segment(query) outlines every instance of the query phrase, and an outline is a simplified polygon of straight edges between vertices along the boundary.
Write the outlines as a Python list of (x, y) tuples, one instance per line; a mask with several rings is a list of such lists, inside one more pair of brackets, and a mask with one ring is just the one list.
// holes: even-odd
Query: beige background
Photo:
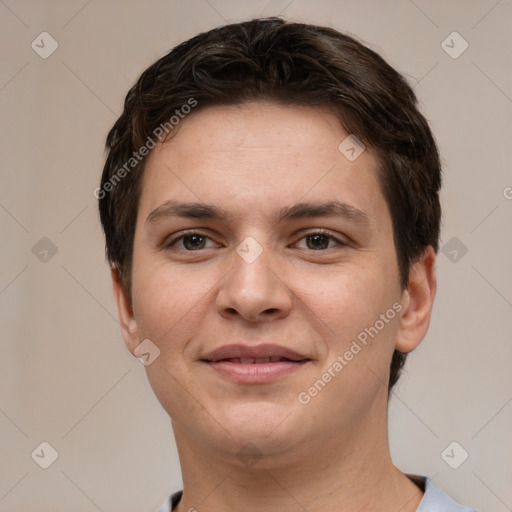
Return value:
[[(1, 314), (0, 403), (0, 512), (35, 512), (154, 511), (169, 493), (181, 487), (179, 467), (168, 418), (153, 396), (142, 365), (124, 348), (116, 316), (93, 189), (99, 184), (105, 135), (121, 111), (124, 95), (143, 69), (186, 37), (226, 22), (282, 13), (288, 18), (332, 26), (360, 37), (406, 75), (417, 92), (439, 142), (445, 168), (443, 245), (455, 236), (468, 250), (454, 262), (451, 245), (438, 258), (439, 290), (430, 332), (410, 361), (390, 405), (391, 443), (394, 460), (404, 471), (429, 475), (455, 498), (482, 511), (512, 511), (512, 371), (512, 244), (511, 240), (512, 202), (511, 144), (512, 116), (511, 30), (512, 4), (510, 0), (413, 1), (253, 0), (246, 2), (229, 0), (151, 1), (56, 1), (0, 0), (0, 39), (3, 63), (0, 69), (1, 155), (0, 221), (1, 225), (0, 307)], [(470, 456), (457, 470), (449, 467), (440, 454), (456, 440)], [(45, 471), (30, 456), (44, 440), (58, 452), (58, 459)], [(440, 44), (455, 30), (470, 44), (467, 50), (454, 60)], [(41, 58), (30, 46), (46, 30), (60, 45), (48, 59)], [(35, 244), (46, 236), (58, 250), (45, 256)], [(462, 41), (455, 38), (451, 52), (461, 48)], [(457, 447), (451, 460), (462, 456)]]

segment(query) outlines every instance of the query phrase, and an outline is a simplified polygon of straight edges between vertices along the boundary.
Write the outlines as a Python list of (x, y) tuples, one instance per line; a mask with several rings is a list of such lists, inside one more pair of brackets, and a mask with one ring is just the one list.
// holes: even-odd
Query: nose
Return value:
[(237, 253), (233, 255), (233, 265), (224, 278), (216, 299), (216, 305), (218, 313), (225, 318), (232, 320), (238, 318), (251, 322), (266, 322), (285, 318), (290, 313), (292, 306), (292, 294), (275, 265), (272, 265), (272, 258), (267, 248), (255, 261), (250, 262), (245, 260)]

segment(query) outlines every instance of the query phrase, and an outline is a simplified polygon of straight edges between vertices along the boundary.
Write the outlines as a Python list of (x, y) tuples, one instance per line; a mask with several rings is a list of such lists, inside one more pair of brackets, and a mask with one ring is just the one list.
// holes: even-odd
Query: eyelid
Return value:
[[(211, 236), (200, 230), (196, 229), (188, 229), (190, 230), (185, 230), (166, 238), (162, 245), (164, 248), (168, 249), (172, 247), (177, 243), (183, 239), (184, 237), (189, 236), (197, 235), (215, 242)], [(192, 250), (188, 252), (193, 252)]]
[(346, 237), (342, 237), (338, 235), (333, 233), (330, 231), (323, 228), (315, 228), (308, 230), (308, 232), (300, 232), (300, 237), (298, 237), (296, 242), (292, 245), (296, 244), (305, 237), (318, 234), (323, 235), (335, 241), (340, 245), (349, 245), (349, 241)]

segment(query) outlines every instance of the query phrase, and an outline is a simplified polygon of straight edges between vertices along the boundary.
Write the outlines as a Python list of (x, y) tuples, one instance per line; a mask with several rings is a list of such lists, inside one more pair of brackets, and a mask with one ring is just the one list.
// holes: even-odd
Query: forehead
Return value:
[(366, 211), (370, 217), (376, 217), (386, 212), (387, 208), (377, 180), (377, 160), (368, 148), (355, 159), (349, 159), (343, 145), (344, 141), (351, 141), (335, 114), (326, 108), (258, 102), (250, 102), (240, 105), (205, 107), (194, 112), (183, 120), (169, 139), (152, 150), (146, 163), (138, 216), (146, 218), (154, 208), (170, 200), (201, 202), (216, 204), (233, 213), (236, 218), (251, 216), (255, 219), (274, 209), (299, 202), (340, 201)]

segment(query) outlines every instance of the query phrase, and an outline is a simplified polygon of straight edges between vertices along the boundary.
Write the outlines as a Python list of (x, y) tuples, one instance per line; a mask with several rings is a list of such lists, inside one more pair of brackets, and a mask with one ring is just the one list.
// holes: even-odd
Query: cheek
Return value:
[(139, 261), (138, 273), (134, 273), (134, 305), (139, 332), (139, 336), (151, 339), (161, 349), (163, 356), (166, 351), (171, 355), (191, 337), (205, 316), (205, 309), (211, 301), (211, 292), (217, 282), (222, 278), (222, 274), (212, 267), (200, 270), (174, 266), (166, 262), (152, 260), (142, 261), (142, 257)]
[(196, 271), (193, 275), (175, 268), (168, 264), (149, 261), (139, 264), (139, 273), (134, 275), (134, 302), (140, 339), (150, 339), (158, 348), (160, 353), (153, 363), (145, 368), (149, 382), (157, 398), (166, 411), (171, 412), (178, 417), (185, 417), (198, 414), (196, 404), (185, 390), (194, 388), (195, 384), (187, 370), (185, 356), (188, 342), (198, 331), (205, 316), (205, 305), (208, 301), (209, 291), (212, 285), (202, 273)]
[[(323, 346), (327, 354), (324, 367), (328, 368), (341, 356), (343, 360), (345, 378), (338, 380), (338, 384), (359, 386), (369, 375), (369, 368), (373, 371), (375, 379), (385, 382), (394, 346), (399, 316), (393, 306), (398, 298), (395, 293), (396, 283), (392, 280), (397, 276), (389, 271), (387, 277), (381, 272), (361, 267), (353, 267), (323, 276), (316, 275), (314, 279), (303, 274), (301, 280), (301, 287), (298, 292), (304, 304), (304, 312), (308, 315), (312, 329), (319, 337), (318, 344)], [(379, 267), (371, 265), (374, 269)]]
[(295, 289), (298, 297), (318, 320), (324, 324), (324, 329), (329, 333), (331, 337), (339, 335), (341, 341), (357, 334), (359, 330), (373, 323), (391, 304), (392, 296), (380, 272), (372, 271), (373, 265), (368, 268), (354, 266), (312, 274), (304, 272), (295, 280), (298, 284)]
[[(350, 417), (355, 414), (364, 414), (378, 393), (384, 393), (389, 379), (389, 370), (398, 325), (397, 300), (392, 281), (394, 274), (385, 279), (380, 273), (355, 268), (350, 271), (337, 273), (321, 279), (317, 276), (313, 282), (303, 278), (302, 284), (303, 310), (307, 313), (313, 331), (321, 336), (317, 343), (325, 348), (325, 359), (315, 372), (314, 378), (303, 383), (301, 399), (308, 398), (313, 405), (309, 412), (320, 415), (324, 414), (327, 405), (333, 415)], [(325, 387), (318, 381), (327, 382)]]

